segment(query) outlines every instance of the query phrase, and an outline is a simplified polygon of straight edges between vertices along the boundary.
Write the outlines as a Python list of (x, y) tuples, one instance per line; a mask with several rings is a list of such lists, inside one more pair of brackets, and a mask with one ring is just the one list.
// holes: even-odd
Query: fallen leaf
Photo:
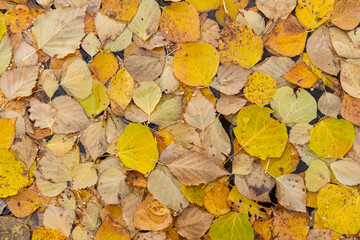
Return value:
[(333, 0), (298, 0), (298, 3), (295, 10), (296, 15), (300, 22), (307, 27), (311, 29), (314, 29), (318, 27), (322, 24), (327, 20), (329, 19), (333, 10), (335, 1)]
[(19, 140), (18, 138), (18, 140), (14, 142), (10, 149), (16, 153), (17, 155), (17, 159), (21, 161), (25, 164), (27, 168), (30, 168), (33, 164), (37, 155), (38, 151), (38, 147), (32, 139), (26, 135), (21, 135)]
[(30, 233), (29, 229), (26, 224), (24, 224), (23, 220), (19, 219), (9, 216), (1, 216), (0, 219), (0, 233), (1, 231), (0, 237), (4, 239), (10, 240), (25, 239), (30, 239)]
[(129, 235), (125, 229), (112, 221), (108, 219), (104, 220), (96, 232), (94, 240), (104, 240), (108, 239), (121, 240), (129, 240), (131, 239)]
[(38, 60), (38, 55), (35, 53), (33, 52), (36, 52), (35, 48), (34, 48), (24, 41), (19, 44), (14, 53), (14, 61), (17, 67), (28, 66), (32, 66), (37, 64)]
[(357, 173), (360, 169), (360, 165), (357, 161), (349, 159), (349, 160), (344, 159), (342, 160), (340, 159), (330, 164), (330, 167), (337, 180), (338, 181), (342, 184), (347, 185), (356, 185), (360, 183), (360, 179), (357, 174)]
[(276, 20), (279, 19), (286, 19), (296, 6), (297, 2), (296, 0), (289, 0), (291, 1), (283, 0), (273, 0), (269, 1), (263, 0), (256, 0), (256, 7), (268, 18)]
[(31, 26), (34, 19), (32, 15), (29, 7), (25, 5), (16, 5), (8, 10), (5, 14), (4, 17), (5, 15), (6, 24), (9, 25), (9, 30), (13, 33), (22, 32), (22, 31), (27, 29)]
[(259, 73), (255, 72), (250, 75), (247, 80), (245, 84), (244, 90), (243, 90), (246, 98), (250, 101), (255, 103), (261, 106), (263, 106), (269, 103), (274, 97), (276, 93), (276, 81), (267, 75), (262, 73)]
[(330, 29), (330, 39), (333, 47), (338, 56), (345, 58), (360, 58), (360, 51), (352, 41), (347, 33), (335, 27)]
[(0, 74), (1, 74), (5, 71), (9, 64), (11, 59), (12, 53), (12, 48), (9, 36), (10, 35), (6, 34), (2, 37), (0, 44)]
[(360, 105), (360, 100), (357, 98), (352, 97), (349, 95), (345, 94), (341, 104), (341, 114), (344, 119), (358, 126), (360, 125), (360, 111), (358, 110)]
[(285, 79), (291, 83), (301, 87), (304, 88), (310, 88), (317, 82), (318, 78), (318, 76), (314, 74), (311, 70), (306, 64), (307, 63), (301, 63), (296, 65), (291, 69), (291, 70), (281, 76), (281, 77)]
[(220, 182), (215, 182), (211, 189), (206, 192), (206, 194), (204, 198), (204, 206), (208, 211), (216, 216), (224, 215), (225, 214), (229, 212), (230, 210), (229, 206), (227, 204), (227, 199), (230, 192), (229, 188), (228, 188), (227, 184)]
[(134, 89), (133, 96), (133, 100), (135, 104), (147, 114), (150, 115), (154, 110), (156, 106), (159, 102), (161, 98), (161, 92), (160, 88), (155, 82), (151, 81), (144, 81), (139, 83), (141, 84), (136, 88)]
[(324, 92), (318, 101), (318, 107), (319, 111), (325, 115), (336, 118), (340, 112), (341, 108), (341, 99), (337, 96), (334, 94), (328, 92)]
[(358, 77), (360, 72), (360, 66), (346, 61), (341, 61), (341, 69), (340, 78), (341, 84), (344, 90), (351, 96), (356, 98), (360, 98), (360, 78)]
[(90, 187), (96, 184), (98, 178), (96, 170), (92, 162), (87, 162), (85, 163), (81, 163), (76, 166), (73, 171), (73, 180), (72, 178), (73, 183), (73, 187), (76, 189), (83, 189), (87, 187)]
[(102, 120), (104, 121), (95, 122), (90, 125), (83, 133), (81, 137), (81, 141), (82, 143), (89, 153), (92, 159), (95, 160), (107, 150), (108, 144), (106, 140), (106, 121)]
[(30, 102), (30, 106), (29, 111), (30, 112), (29, 117), (33, 122), (34, 120), (34, 126), (42, 128), (49, 128), (51, 129), (56, 120), (56, 110), (49, 105), (50, 104), (43, 103), (36, 99), (37, 98), (32, 98)]
[(40, 228), (33, 231), (32, 234), (32, 240), (41, 240), (46, 239), (61, 240), (65, 240), (68, 238), (61, 233), (61, 232), (56, 229), (51, 229), (43, 227), (40, 227)]
[(0, 124), (2, 128), (1, 127), (0, 136), (0, 149), (9, 149), (13, 143), (15, 136), (15, 125), (16, 119), (1, 119), (0, 117)]
[[(200, 15), (200, 37), (199, 41), (202, 42), (208, 43), (214, 46), (214, 47), (218, 47), (218, 41), (220, 38), (221, 37), (220, 30), (219, 26), (217, 22), (209, 18), (207, 18), (207, 14), (206, 13)], [(214, 0), (216, 1), (218, 0)]]
[(94, 34), (95, 33), (91, 32), (90, 33), (86, 35), (81, 44), (82, 49), (92, 57), (98, 52), (101, 46), (101, 42), (99, 40)]
[(119, 36), (124, 30), (126, 26), (126, 24), (122, 22), (114, 20), (106, 15), (101, 11), (100, 11), (96, 13), (95, 20), (95, 25), (96, 31), (102, 44), (104, 44), (107, 39), (115, 40), (117, 36)]
[(173, 96), (169, 95), (167, 96), (163, 96), (160, 100), (158, 104), (150, 115), (150, 122), (156, 124), (160, 126), (166, 126), (170, 125), (179, 120), (180, 120), (182, 112), (181, 97), (179, 96)]
[(118, 63), (116, 58), (113, 53), (107, 49), (103, 51), (102, 51), (95, 56), (92, 61), (89, 65), (89, 67), (91, 71), (97, 78), (101, 83), (105, 84), (108, 80), (114, 76), (118, 69)]
[(54, 205), (51, 205), (45, 210), (44, 215), (44, 227), (52, 229), (56, 229), (62, 233), (63, 235), (68, 236), (70, 235), (72, 225), (75, 219), (75, 211), (71, 209), (61, 208), (63, 207), (58, 207)]
[(138, 9), (139, 3), (140, 5), (140, 0), (134, 0), (136, 1), (130, 0), (106, 0), (102, 1), (102, 8), (105, 13), (105, 14), (114, 19), (121, 21), (130, 21), (136, 13)]
[(360, 4), (358, 1), (354, 0), (342, 0), (335, 2), (331, 17), (331, 23), (344, 30), (351, 30), (358, 26), (358, 25), (360, 21)]
[(59, 156), (63, 156), (67, 153), (72, 149), (74, 144), (76, 140), (76, 137), (74, 136), (70, 137), (66, 135), (60, 134), (54, 134), (51, 139), (52, 140), (49, 140), (46, 146), (46, 147), (52, 151), (54, 155)]

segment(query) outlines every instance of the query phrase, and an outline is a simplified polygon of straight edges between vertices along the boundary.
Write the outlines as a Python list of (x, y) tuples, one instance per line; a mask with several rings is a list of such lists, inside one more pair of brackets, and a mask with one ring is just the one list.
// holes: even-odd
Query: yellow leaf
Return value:
[(271, 52), (277, 55), (284, 56), (293, 57), (298, 55), (304, 51), (306, 39), (307, 39), (307, 33), (306, 29), (302, 26), (294, 16), (290, 15), (290, 17), (285, 20), (278, 21), (272, 31), (264, 36), (264, 44), (267, 49)]
[(34, 231), (33, 231), (31, 240), (46, 240), (50, 239), (55, 240), (65, 240), (69, 239), (65, 236), (59, 231), (55, 229), (51, 229), (43, 227), (42, 227), (38, 229), (37, 229)]
[(160, 28), (162, 32), (167, 39), (171, 41), (178, 42), (196, 42), (200, 37), (200, 21), (198, 13), (196, 9), (193, 5), (183, 2), (177, 2), (163, 8), (163, 9), (160, 21)]
[(309, 191), (313, 192), (317, 192), (327, 184), (330, 180), (330, 171), (327, 165), (324, 161), (323, 161), (319, 159), (316, 160), (311, 162), (308, 169), (305, 171), (305, 175), (306, 187)]
[(134, 90), (133, 99), (134, 103), (147, 114), (151, 114), (160, 100), (162, 95), (161, 90), (157, 83), (153, 81), (144, 81), (139, 83), (141, 84)]
[(302, 63), (298, 64), (285, 74), (284, 73), (281, 77), (285, 79), (291, 83), (299, 86), (303, 88), (310, 88), (315, 84), (318, 79), (318, 76), (313, 73), (306, 63)]
[(195, 6), (196, 10), (200, 12), (206, 12), (210, 10), (216, 9), (218, 8), (220, 4), (220, 0), (184, 0), (189, 3), (190, 3)]
[(225, 26), (221, 34), (221, 38), (219, 42), (219, 46), (221, 63), (225, 63), (230, 62), (238, 65), (245, 68), (249, 69), (255, 65), (256, 63), (260, 61), (263, 53), (263, 42), (260, 36), (256, 36), (252, 30), (247, 27), (236, 22), (232, 22)]
[(256, 220), (261, 219), (259, 218), (265, 219), (269, 218), (266, 211), (270, 213), (270, 209), (260, 205), (256, 202), (249, 199), (240, 194), (237, 188), (238, 187), (233, 187), (228, 196), (227, 201), (229, 206), (235, 211), (243, 214), (248, 216), (250, 223), (252, 223)]
[(105, 14), (114, 19), (121, 21), (130, 21), (137, 11), (137, 9), (140, 3), (140, 0), (103, 0), (102, 3), (102, 8)]
[(126, 230), (127, 229), (125, 229), (115, 222), (111, 221), (110, 219), (106, 219), (106, 220), (102, 222), (95, 235), (95, 236), (94, 240), (109, 240), (107, 239), (116, 240), (129, 240), (131, 239)]
[(206, 193), (201, 185), (199, 186), (187, 186), (182, 184), (182, 190), (184, 194), (188, 201), (202, 207), (204, 204), (204, 198)]
[(253, 227), (256, 233), (257, 233), (265, 240), (270, 240), (272, 235), (271, 231), (273, 230), (273, 226), (271, 220), (269, 219), (259, 219), (253, 223)]
[(230, 192), (229, 188), (228, 188), (227, 184), (223, 183), (218, 183), (212, 187), (208, 192), (207, 190), (204, 200), (204, 205), (207, 210), (211, 213), (217, 216), (222, 215), (227, 213), (231, 210), (230, 209), (227, 204), (227, 199)]
[(318, 209), (318, 213), (322, 222), (326, 228), (329, 228), (341, 234), (357, 234), (360, 230), (360, 223), (359, 204), (360, 198), (358, 190), (343, 186), (332, 184), (327, 184), (326, 187), (321, 189), (318, 195), (317, 201)]
[(275, 177), (278, 177), (282, 175), (291, 173), (296, 170), (296, 168), (299, 162), (299, 157), (297, 152), (293, 145), (288, 142), (287, 143), (285, 149), (281, 157), (277, 158), (268, 158), (267, 160), (263, 161), (260, 162), (263, 168), (265, 169)]
[(123, 133), (121, 134), (117, 144), (118, 155), (121, 160), (125, 166), (135, 170), (144, 174), (154, 169), (159, 155), (156, 142), (152, 134), (149, 129), (145, 126), (139, 123), (130, 123), (125, 129)]
[(309, 220), (308, 214), (295, 212), (296, 211), (290, 211), (283, 209), (274, 212), (274, 216), (272, 220), (273, 228), (272, 232), (273, 236), (277, 236), (277, 239), (286, 239), (306, 240), (309, 230), (308, 222)]
[(342, 158), (351, 148), (355, 138), (355, 132), (353, 124), (343, 119), (328, 118), (316, 124), (312, 130), (310, 134), (311, 135), (310, 142), (310, 149), (316, 154), (321, 157), (326, 158)]
[(94, 79), (92, 89), (92, 93), (86, 98), (82, 100), (77, 100), (84, 109), (86, 114), (89, 118), (93, 118), (98, 115), (103, 111), (106, 109), (109, 104), (110, 100), (108, 96), (106, 87), (98, 81)]
[(238, 114), (237, 119), (237, 127), (234, 128), (234, 132), (237, 139), (240, 144), (244, 149), (248, 153), (252, 156), (256, 156), (264, 160), (268, 157), (281, 157), (284, 151), (288, 137), (285, 124), (271, 118), (270, 114), (274, 112), (271, 109), (255, 105), (251, 105), (242, 108)]
[(1, 12), (0, 15), (0, 43), (2, 39), (7, 30), (7, 27), (4, 15)]
[(245, 84), (244, 91), (245, 97), (249, 100), (262, 106), (263, 106), (271, 102), (271, 101), (274, 97), (276, 93), (276, 80), (273, 79), (269, 76), (265, 74), (257, 72), (255, 72), (249, 76)]
[(101, 83), (105, 84), (110, 78), (114, 76), (118, 69), (119, 68), (117, 60), (114, 54), (107, 49), (106, 49), (95, 56), (92, 61), (89, 65), (89, 67), (91, 71), (97, 78)]
[(190, 86), (209, 86), (213, 78), (217, 72), (220, 59), (219, 54), (215, 47), (209, 44), (205, 43), (198, 42), (196, 43), (186, 43), (180, 44), (180, 49), (175, 52), (174, 59), (174, 64), (173, 64), (175, 76), (182, 82)]
[(24, 187), (28, 184), (27, 169), (25, 165), (20, 161), (16, 160), (14, 151), (8, 151), (0, 148), (0, 166), (1, 164), (0, 173), (0, 197), (3, 198), (10, 196), (16, 195), (20, 188)]
[(222, 7), (224, 8), (226, 15), (227, 15), (233, 20), (235, 20), (237, 15), (239, 11), (239, 9), (243, 9), (248, 5), (249, 1), (250, 0), (222, 0)]
[(124, 110), (130, 102), (132, 98), (135, 82), (125, 68), (121, 68), (114, 76), (111, 80), (109, 84), (108, 90), (108, 94), (111, 100), (115, 101), (120, 107)]
[(322, 24), (331, 16), (331, 11), (332, 13), (335, 1), (336, 0), (298, 0), (298, 3), (296, 8), (295, 11), (297, 17), (302, 24), (311, 29), (314, 29), (318, 27)]
[(1, 125), (0, 134), (0, 148), (9, 149), (13, 142), (15, 137), (15, 125), (16, 119), (0, 119), (0, 127)]
[(31, 13), (30, 8), (25, 5), (17, 5), (9, 9), (5, 14), (5, 19), (8, 26), (9, 24), (9, 28), (12, 33), (22, 32), (24, 30), (30, 27), (32, 24), (34, 18)]

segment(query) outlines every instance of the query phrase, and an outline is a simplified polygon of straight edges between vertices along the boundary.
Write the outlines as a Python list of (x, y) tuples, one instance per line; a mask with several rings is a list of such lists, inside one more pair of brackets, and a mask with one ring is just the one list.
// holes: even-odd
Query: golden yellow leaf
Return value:
[(184, 194), (188, 201), (202, 207), (204, 204), (204, 198), (206, 194), (204, 190), (202, 185), (196, 186), (187, 186), (182, 184), (182, 190)]
[(218, 8), (220, 4), (220, 0), (184, 0), (189, 3), (190, 3), (195, 6), (196, 10), (200, 12), (206, 12), (210, 10), (216, 9)]
[(2, 166), (0, 169), (0, 197), (3, 198), (10, 196), (16, 195), (21, 187), (25, 187), (28, 183), (27, 169), (25, 165), (20, 161), (16, 159), (16, 154), (12, 151), (8, 151), (0, 148), (0, 165)]
[(244, 9), (248, 4), (250, 0), (222, 0), (221, 3), (222, 8), (223, 8), (225, 13), (233, 20), (235, 20), (237, 15), (239, 11), (239, 9)]
[(231, 210), (230, 209), (227, 204), (227, 199), (230, 192), (229, 188), (228, 188), (227, 184), (223, 183), (216, 183), (208, 192), (207, 190), (204, 200), (204, 207), (211, 213), (217, 216), (219, 216), (227, 213)]
[(275, 211), (274, 216), (272, 220), (273, 227), (272, 234), (273, 236), (277, 236), (278, 239), (287, 239), (306, 240), (309, 230), (308, 221), (309, 219), (308, 214), (285, 210), (286, 209), (282, 209), (278, 211)]
[(110, 78), (114, 76), (118, 69), (119, 68), (117, 60), (114, 54), (107, 49), (106, 49), (95, 56), (92, 61), (89, 65), (89, 67), (91, 71), (97, 78), (101, 83), (105, 84)]
[(137, 11), (137, 9), (140, 3), (140, 0), (103, 0), (102, 3), (102, 8), (105, 14), (114, 19), (121, 21), (130, 21)]
[(313, 73), (306, 63), (302, 63), (298, 64), (291, 69), (290, 71), (285, 74), (284, 73), (281, 77), (285, 79), (291, 83), (299, 86), (303, 88), (310, 88), (315, 84), (318, 79), (318, 76)]
[(37, 229), (34, 231), (33, 231), (31, 240), (46, 240), (50, 239), (55, 240), (65, 240), (69, 239), (65, 236), (59, 231), (55, 229), (51, 229), (43, 227), (42, 227), (38, 229)]
[(271, 220), (269, 219), (259, 219), (253, 223), (253, 227), (256, 233), (257, 233), (265, 240), (270, 240), (272, 235), (271, 231), (273, 230), (273, 226)]
[(117, 143), (118, 156), (125, 166), (145, 174), (150, 171), (153, 170), (157, 162), (159, 154), (157, 148), (157, 144), (152, 134), (149, 129), (145, 126), (139, 123), (130, 123), (125, 129), (121, 135)]
[(237, 118), (237, 127), (234, 128), (234, 132), (237, 139), (240, 144), (244, 149), (248, 153), (252, 156), (256, 156), (264, 160), (268, 157), (280, 157), (283, 153), (288, 138), (285, 124), (271, 118), (270, 114), (274, 112), (270, 109), (265, 107), (260, 107), (256, 105), (250, 105), (242, 108), (239, 112)]
[(31, 13), (30, 8), (25, 5), (17, 5), (9, 9), (5, 14), (5, 19), (8, 26), (9, 24), (9, 30), (13, 33), (21, 32), (31, 26), (34, 18)]
[(252, 30), (247, 27), (236, 22), (232, 22), (226, 26), (222, 29), (221, 38), (219, 42), (219, 46), (221, 63), (225, 63), (230, 62), (238, 65), (245, 68), (249, 69), (255, 65), (256, 63), (260, 61), (263, 53), (263, 44), (262, 40), (260, 36), (256, 36)]
[(111, 80), (109, 84), (108, 90), (108, 94), (111, 100), (115, 101), (120, 107), (124, 110), (130, 102), (132, 98), (135, 82), (125, 68), (121, 68), (114, 76)]
[(296, 56), (303, 52), (305, 47), (305, 43), (307, 38), (307, 33), (306, 29), (302, 26), (294, 16), (290, 15), (286, 20), (281, 20), (277, 22), (275, 26), (269, 34), (264, 35), (264, 46), (272, 53), (276, 54), (276, 55), (292, 57)]
[(2, 39), (7, 30), (7, 27), (5, 17), (1, 12), (0, 15), (0, 43)]
[(219, 54), (215, 47), (209, 44), (205, 43), (198, 42), (196, 43), (186, 43), (180, 44), (180, 49), (175, 52), (173, 67), (175, 76), (182, 82), (190, 86), (209, 86), (213, 78), (217, 72), (220, 59)]
[(196, 42), (200, 37), (200, 21), (198, 13), (195, 7), (191, 4), (183, 2), (177, 2), (163, 8), (163, 9), (160, 21), (160, 29), (166, 38), (171, 41), (178, 42)]
[(336, 0), (298, 0), (298, 3), (295, 12), (298, 19), (302, 24), (311, 29), (314, 29), (318, 27), (322, 24), (331, 16), (331, 11), (332, 13), (335, 1)]
[(271, 101), (274, 97), (276, 93), (276, 80), (273, 79), (269, 76), (265, 74), (257, 72), (255, 72), (249, 76), (245, 84), (244, 91), (245, 97), (249, 100), (262, 106), (263, 106), (271, 102)]
[(15, 137), (15, 125), (16, 119), (0, 119), (0, 127), (1, 125), (0, 134), (0, 148), (9, 149), (13, 142)]
[(116, 240), (129, 240), (131, 239), (126, 230), (126, 229), (120, 226), (115, 222), (111, 221), (110, 219), (106, 219), (106, 220), (102, 222), (95, 235), (95, 236), (94, 240), (109, 240), (107, 239)]

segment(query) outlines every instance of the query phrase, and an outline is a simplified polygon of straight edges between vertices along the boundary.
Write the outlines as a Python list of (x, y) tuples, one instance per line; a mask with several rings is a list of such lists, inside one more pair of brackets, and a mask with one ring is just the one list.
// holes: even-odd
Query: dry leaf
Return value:
[(319, 111), (325, 115), (336, 118), (340, 112), (341, 106), (341, 99), (337, 96), (334, 94), (327, 92), (326, 92), (319, 98), (318, 103), (318, 107)]
[(344, 30), (351, 30), (358, 26), (358, 25), (360, 21), (360, 5), (359, 1), (355, 0), (342, 0), (335, 2), (335, 3), (331, 18), (331, 22), (338, 27)]
[(278, 19), (286, 19), (295, 7), (298, 1), (294, 0), (273, 0), (269, 1), (265, 0), (256, 0), (256, 5), (259, 10), (267, 17), (271, 19), (277, 20)]
[(359, 112), (360, 106), (360, 99), (352, 97), (349, 95), (345, 94), (341, 104), (341, 114), (343, 118), (354, 124), (358, 126), (360, 126), (360, 110)]
[(100, 40), (102, 44), (108, 39), (115, 40), (118, 35), (125, 29), (126, 25), (125, 23), (118, 21), (112, 19), (106, 15), (101, 11), (100, 11), (96, 13), (95, 22), (95, 27), (98, 34)]
[(44, 217), (44, 226), (47, 228), (60, 230), (59, 231), (66, 236), (70, 235), (71, 228), (73, 223), (75, 219), (75, 211), (71, 209), (67, 209), (53, 205), (51, 205), (45, 210)]
[(81, 141), (82, 143), (89, 153), (92, 159), (95, 160), (107, 150), (108, 144), (106, 138), (106, 122), (105, 120), (93, 123), (86, 129), (81, 137)]
[(49, 128), (51, 129), (56, 120), (57, 113), (55, 109), (53, 108), (48, 104), (41, 102), (35, 98), (32, 98), (30, 102), (30, 106), (29, 111), (30, 112), (29, 117), (33, 122), (34, 120), (34, 126), (41, 128)]

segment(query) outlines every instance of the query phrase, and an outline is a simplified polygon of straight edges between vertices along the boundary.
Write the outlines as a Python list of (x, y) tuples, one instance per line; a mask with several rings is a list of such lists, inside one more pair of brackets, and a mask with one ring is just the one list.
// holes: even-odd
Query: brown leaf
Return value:
[(358, 98), (351, 97), (350, 95), (345, 94), (345, 95), (343, 98), (341, 105), (341, 114), (344, 119), (358, 126), (360, 126), (360, 99)]
[(355, 28), (359, 24), (360, 20), (360, 2), (357, 0), (340, 0), (335, 3), (331, 18), (331, 22), (338, 27), (344, 30), (351, 30)]

